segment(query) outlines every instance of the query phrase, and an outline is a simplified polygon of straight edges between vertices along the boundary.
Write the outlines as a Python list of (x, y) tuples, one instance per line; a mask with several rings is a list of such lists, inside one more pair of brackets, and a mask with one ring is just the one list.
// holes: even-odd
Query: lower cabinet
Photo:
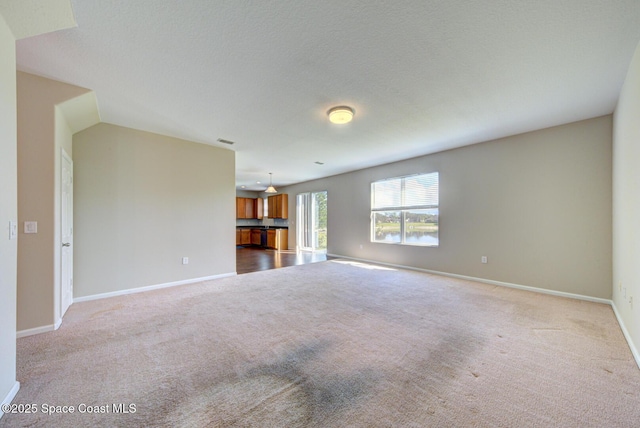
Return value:
[(267, 247), (279, 250), (288, 250), (288, 229), (268, 229), (267, 232)]
[(251, 229), (250, 235), (251, 237), (251, 244), (253, 245), (257, 245), (257, 246), (261, 245), (261, 230), (259, 229)]
[(251, 230), (249, 229), (241, 229), (241, 245), (250, 245), (251, 243)]
[(288, 250), (288, 229), (266, 229), (266, 245), (262, 241), (262, 235), (263, 230), (259, 229), (242, 229), (236, 229), (236, 245), (252, 245), (259, 246), (264, 245), (268, 248), (279, 250)]
[(267, 230), (267, 247), (270, 248), (276, 248), (276, 230)]

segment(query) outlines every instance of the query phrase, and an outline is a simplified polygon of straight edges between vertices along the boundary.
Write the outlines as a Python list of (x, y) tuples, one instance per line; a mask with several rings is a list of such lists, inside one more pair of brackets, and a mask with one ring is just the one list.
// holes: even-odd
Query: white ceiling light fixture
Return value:
[(272, 173), (269, 173), (270, 177), (270, 184), (264, 192), (267, 193), (277, 193), (277, 190), (273, 187), (272, 182)]
[(346, 106), (338, 106), (330, 109), (327, 113), (331, 122), (335, 124), (345, 124), (351, 122), (355, 113), (354, 109)]

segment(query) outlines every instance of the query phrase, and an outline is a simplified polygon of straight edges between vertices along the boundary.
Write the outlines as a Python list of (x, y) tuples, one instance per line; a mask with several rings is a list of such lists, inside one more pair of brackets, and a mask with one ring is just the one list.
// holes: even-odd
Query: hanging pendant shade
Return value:
[(264, 192), (267, 193), (277, 193), (277, 190), (273, 187), (272, 182), (272, 173), (269, 173), (270, 177), (270, 184)]

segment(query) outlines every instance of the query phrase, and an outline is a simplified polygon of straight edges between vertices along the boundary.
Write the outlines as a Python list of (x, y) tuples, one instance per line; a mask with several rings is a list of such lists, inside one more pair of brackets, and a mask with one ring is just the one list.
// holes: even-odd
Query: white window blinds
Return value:
[(439, 174), (435, 172), (433, 173), (383, 180), (372, 183), (372, 210), (389, 209), (426, 208), (437, 207), (439, 203)]

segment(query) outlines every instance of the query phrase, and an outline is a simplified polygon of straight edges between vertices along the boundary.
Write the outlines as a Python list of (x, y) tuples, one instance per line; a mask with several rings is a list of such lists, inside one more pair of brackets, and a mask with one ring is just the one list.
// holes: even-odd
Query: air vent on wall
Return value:
[(231, 145), (236, 144), (232, 141), (220, 138), (218, 138), (217, 141), (221, 143)]

